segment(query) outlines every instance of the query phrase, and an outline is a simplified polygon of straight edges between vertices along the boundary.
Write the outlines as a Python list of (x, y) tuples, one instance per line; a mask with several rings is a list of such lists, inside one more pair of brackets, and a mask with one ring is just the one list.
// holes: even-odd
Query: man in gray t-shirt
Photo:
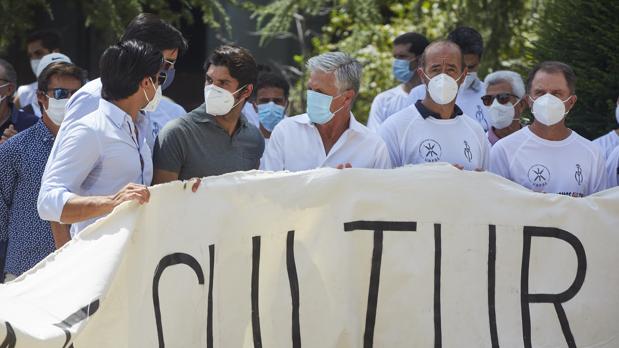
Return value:
[(244, 104), (252, 94), (257, 75), (257, 67), (254, 59), (246, 49), (233, 46), (218, 47), (205, 63), (206, 81), (204, 92), (206, 102), (189, 113), (168, 123), (160, 132), (156, 141), (154, 151), (154, 184), (206, 176), (218, 175), (236, 171), (244, 171), (258, 168), (264, 149), (264, 140), (258, 129), (247, 121), (241, 113)]

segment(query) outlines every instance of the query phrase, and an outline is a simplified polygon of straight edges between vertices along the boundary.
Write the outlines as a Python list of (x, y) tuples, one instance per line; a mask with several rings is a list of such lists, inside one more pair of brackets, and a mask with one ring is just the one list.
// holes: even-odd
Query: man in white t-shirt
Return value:
[[(477, 73), (483, 52), (483, 40), (480, 34), (475, 29), (467, 27), (458, 27), (449, 34), (448, 39), (458, 45), (463, 53), (464, 57), (464, 61), (468, 71), (460, 87), (456, 101), (456, 105), (460, 107), (464, 114), (476, 120), (482, 127), (486, 131), (490, 128), (487, 120), (486, 109), (481, 100), (485, 93), (485, 89), (482, 81), (478, 78)], [(409, 95), (409, 100), (413, 103), (422, 99), (426, 95), (425, 85), (419, 85), (413, 89)]]
[(484, 81), (484, 86), (487, 93), (481, 99), (484, 104), (487, 108), (486, 115), (490, 126), (487, 132), (489, 140), (492, 146), (499, 140), (512, 134), (522, 128), (520, 118), (521, 114), (526, 107), (524, 82), (518, 73), (512, 71), (500, 70), (487, 75)]
[(495, 173), (537, 192), (554, 193), (576, 197), (583, 197), (605, 189), (607, 184), (607, 177), (604, 159), (599, 149), (593, 143), (579, 135), (565, 125), (565, 116), (573, 107), (577, 98), (575, 94), (575, 75), (572, 69), (564, 63), (551, 61), (538, 64), (529, 74), (527, 82), (527, 100), (535, 118), (533, 124), (518, 131), (496, 143), (492, 149), (490, 170)]
[(322, 167), (391, 168), (391, 164), (386, 146), (380, 137), (357, 121), (351, 112), (354, 101), (358, 94), (361, 79), (362, 67), (357, 60), (342, 52), (330, 52), (308, 59), (307, 66), (310, 74), (307, 84), (307, 113), (283, 119), (274, 129), (261, 161), (261, 169), (273, 171), (287, 170), (292, 171), (308, 170)]
[[(599, 146), (603, 153), (606, 159), (608, 159), (611, 153), (615, 148), (619, 146), (619, 127), (598, 138), (592, 141)], [(616, 102), (615, 115), (617, 123), (619, 124), (619, 96)]]
[[(40, 73), (47, 66), (38, 67), (43, 57), (51, 53), (60, 52), (61, 44), (61, 37), (59, 33), (53, 30), (41, 30), (30, 34), (26, 40), (26, 46), (27, 54), (30, 62), (31, 70), (37, 79)], [(37, 88), (38, 82), (35, 78), (35, 81), (29, 84), (20, 86), (17, 91), (14, 102), (17, 107), (35, 115), (40, 118), (42, 114), (37, 99)], [(68, 57), (65, 61), (71, 63)], [(47, 65), (52, 63), (48, 60)]]
[(482, 128), (475, 120), (466, 116), (456, 104), (456, 94), (467, 72), (460, 47), (451, 41), (442, 40), (431, 43), (421, 56), (420, 66), (417, 71), (424, 83), (428, 86), (426, 95), (420, 100), (387, 119), (379, 129), (379, 133), (386, 142), (394, 167), (410, 164), (433, 162), (448, 162), (459, 168), (469, 170), (485, 170), (488, 166), (490, 145)]
[(368, 128), (377, 131), (381, 124), (390, 116), (410, 105), (411, 101), (407, 96), (413, 88), (421, 84), (421, 80), (415, 72), (418, 66), (419, 57), (423, 52), (429, 43), (426, 37), (420, 34), (412, 32), (408, 32), (397, 37), (393, 43), (393, 55), (394, 59), (392, 67), (392, 71), (395, 79), (399, 81), (399, 85), (381, 93), (376, 96), (372, 103), (367, 124)]

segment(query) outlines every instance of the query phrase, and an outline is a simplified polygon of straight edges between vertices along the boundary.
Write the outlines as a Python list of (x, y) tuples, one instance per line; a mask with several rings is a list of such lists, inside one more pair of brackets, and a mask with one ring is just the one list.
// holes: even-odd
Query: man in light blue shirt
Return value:
[[(133, 40), (147, 42), (162, 53), (164, 60), (164, 66), (163, 71), (167, 79), (161, 86), (163, 91), (172, 83), (175, 73), (174, 67), (178, 56), (187, 49), (187, 42), (179, 31), (168, 23), (151, 14), (139, 14), (129, 23), (120, 41)], [(63, 138), (63, 130), (70, 128), (73, 122), (89, 114), (98, 108), (101, 97), (101, 80), (97, 78), (87, 84), (71, 97), (67, 105), (67, 113), (58, 138)], [(158, 132), (170, 120), (181, 116), (186, 113), (184, 109), (170, 99), (163, 98), (157, 109), (144, 113), (149, 122), (149, 130), (147, 134), (148, 145), (152, 149)], [(55, 147), (50, 158), (54, 158), (57, 151)]]
[(149, 131), (148, 122), (140, 111), (144, 109), (155, 109), (161, 97), (159, 87), (164, 78), (160, 75), (163, 64), (162, 53), (146, 42), (130, 40), (108, 48), (101, 57), (99, 67), (101, 72), (102, 96), (97, 110), (73, 122), (72, 126), (64, 131), (63, 137), (56, 140), (56, 156), (49, 161), (43, 176), (37, 207), (41, 219), (71, 224), (71, 236), (75, 235), (97, 219), (109, 213), (118, 205), (125, 201), (134, 200), (142, 204), (148, 202), (150, 194), (147, 187), (152, 181), (152, 166), (151, 151), (146, 140)]

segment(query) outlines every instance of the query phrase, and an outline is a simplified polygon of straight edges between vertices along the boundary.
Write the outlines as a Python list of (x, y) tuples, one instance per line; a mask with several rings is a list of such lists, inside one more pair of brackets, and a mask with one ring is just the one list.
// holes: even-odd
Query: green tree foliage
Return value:
[[(120, 36), (128, 22), (139, 13), (144, 12), (156, 13), (162, 18), (176, 25), (180, 24), (181, 18), (191, 25), (193, 21), (192, 10), (197, 9), (202, 13), (202, 20), (212, 28), (222, 28), (230, 33), (232, 27), (221, 0), (184, 0), (179, 2), (180, 6), (172, 8), (169, 1), (165, 0), (96, 0), (92, 1), (80, 0), (68, 0), (82, 13), (85, 20), (85, 26), (95, 28), (107, 43), (112, 43)], [(27, 33), (36, 28), (35, 13), (45, 11), (50, 19), (54, 19), (54, 14), (47, 0), (1, 0), (0, 5), (0, 29), (2, 33), (0, 37), (0, 52), (19, 37), (24, 38)], [(228, 0), (228, 2), (235, 3), (235, 0)]]
[(45, 0), (2, 0), (0, 3), (0, 52), (10, 45), (16, 38), (33, 29), (35, 25), (35, 15), (37, 11), (43, 11), (47, 12), (49, 16), (52, 16), (51, 9)]
[(615, 18), (619, 10), (619, 2), (596, 0), (554, 0), (547, 4), (547, 10), (539, 22), (539, 38), (535, 43), (532, 53), (536, 61), (559, 60), (572, 66), (577, 76), (576, 93), (579, 99), (567, 119), (568, 125), (584, 136), (592, 138), (617, 127), (613, 112), (619, 91), (619, 55), (616, 50), (619, 45), (619, 21)]

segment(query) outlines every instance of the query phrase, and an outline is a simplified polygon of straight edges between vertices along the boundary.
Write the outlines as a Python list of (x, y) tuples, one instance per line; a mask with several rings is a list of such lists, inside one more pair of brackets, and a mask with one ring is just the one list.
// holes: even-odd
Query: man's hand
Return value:
[(460, 170), (463, 170), (464, 168), (465, 167), (459, 164), (452, 164), (454, 167)]
[[(191, 188), (192, 192), (196, 193), (201, 184), (201, 179), (199, 178), (193, 178), (188, 181), (194, 181)], [(186, 186), (186, 183), (185, 184)]]
[(17, 132), (12, 124), (7, 128), (5, 129), (0, 139), (0, 144), (4, 143), (5, 142), (11, 137), (17, 134)]
[(336, 169), (339, 169), (352, 168), (352, 167), (351, 163), (342, 163), (344, 164), (340, 164), (336, 166)]
[(129, 183), (122, 189), (112, 197), (111, 196), (112, 207), (115, 207), (126, 201), (130, 201), (133, 200), (138, 202), (139, 204), (143, 204), (148, 202), (150, 197), (150, 193), (147, 187), (139, 184)]

